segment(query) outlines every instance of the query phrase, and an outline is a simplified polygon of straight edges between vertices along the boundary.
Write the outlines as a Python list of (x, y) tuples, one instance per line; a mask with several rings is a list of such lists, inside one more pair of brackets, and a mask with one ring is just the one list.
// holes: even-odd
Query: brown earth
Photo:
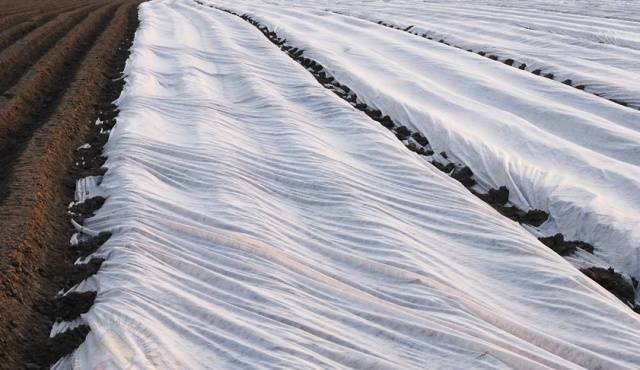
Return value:
[[(56, 312), (55, 294), (72, 280), (100, 267), (100, 260), (85, 268), (74, 268), (72, 264), (77, 256), (68, 245), (72, 231), (66, 209), (73, 196), (75, 181), (79, 173), (73, 160), (77, 153), (76, 148), (88, 140), (96, 117), (113, 100), (113, 79), (119, 76), (126, 54), (116, 51), (128, 46), (137, 25), (137, 6), (140, 0), (58, 0), (0, 0), (0, 369), (38, 368), (49, 364), (31, 361), (47, 351), (37, 343), (47, 343), (52, 323), (61, 312)], [(85, 339), (81, 334), (70, 333), (75, 344)], [(47, 361), (56, 361), (55, 357), (48, 356)], [(64, 343), (58, 342), (54, 351)]]

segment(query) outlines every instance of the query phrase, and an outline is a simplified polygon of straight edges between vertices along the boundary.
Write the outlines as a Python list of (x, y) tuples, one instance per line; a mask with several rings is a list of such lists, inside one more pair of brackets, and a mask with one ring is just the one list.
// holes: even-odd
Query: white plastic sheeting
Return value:
[(344, 9), (346, 13), (366, 19), (394, 24), (404, 29), (412, 25), (410, 31), (428, 35), (435, 40), (442, 40), (466, 50), (483, 51), (490, 55), (495, 54), (502, 60), (510, 58), (517, 61), (516, 67), (525, 62), (527, 71), (541, 70), (541, 74), (552, 73), (557, 81), (571, 80), (573, 85), (584, 85), (585, 91), (628, 104), (636, 109), (640, 109), (640, 22), (633, 22), (561, 13), (542, 12), (529, 9), (514, 9), (498, 7), (480, 7), (476, 4), (423, 4), (414, 6), (404, 3), (395, 3), (397, 6), (383, 5), (351, 6)]
[(313, 77), (265, 39), (257, 29), (237, 17), (183, 0), (156, 0), (140, 5), (141, 22), (126, 69), (127, 83), (118, 102), (120, 113), (106, 148), (108, 170), (98, 190), (107, 197), (104, 206), (85, 225), (93, 231), (113, 231), (113, 235), (95, 255), (107, 258), (99, 272), (76, 288), (99, 291), (93, 308), (81, 318), (92, 328), (85, 342), (54, 368), (97, 369), (126, 368), (191, 369), (550, 369), (633, 369), (640, 365), (640, 321), (635, 313), (533, 237), (519, 225), (502, 217), (455, 181), (433, 168), (425, 159), (407, 150), (391, 133), (317, 84)]
[(263, 6), (229, 3), (222, 6), (250, 14), (326, 67), (338, 80), (353, 89), (360, 98), (391, 116), (397, 123), (416, 128), (427, 136), (437, 152), (443, 150), (470, 166), (480, 184), (487, 188), (505, 185), (510, 189), (510, 200), (523, 209), (536, 208), (549, 211), (552, 219), (537, 232), (551, 234), (560, 231), (570, 240), (583, 240), (596, 246), (595, 258), (585, 252), (575, 260), (578, 265), (601, 261), (603, 267), (611, 266), (631, 276), (640, 276), (640, 119), (640, 111), (621, 106), (596, 96), (471, 53), (356, 18), (304, 7)]

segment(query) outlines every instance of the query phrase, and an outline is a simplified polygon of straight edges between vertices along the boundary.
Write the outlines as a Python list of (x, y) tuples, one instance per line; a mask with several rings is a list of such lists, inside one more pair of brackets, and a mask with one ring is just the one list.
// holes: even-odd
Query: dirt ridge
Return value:
[[(13, 166), (17, 163), (15, 159), (23, 152), (32, 135), (54, 112), (65, 90), (71, 82), (87, 51), (87, 47), (93, 43), (112, 18), (115, 9), (111, 7), (103, 7), (89, 15), (66, 36), (48, 53), (28, 71), (26, 75), (9, 92), (11, 99), (4, 104), (0, 103), (0, 168), (6, 173), (10, 173)], [(0, 206), (5, 200), (13, 189), (20, 188), (23, 184), (17, 184), (11, 176), (6, 176), (0, 183)]]
[(35, 30), (24, 36), (0, 54), (0, 92), (4, 92), (18, 80), (28, 68), (51, 48), (90, 13), (95, 7), (88, 6), (84, 8), (61, 14), (43, 24)]

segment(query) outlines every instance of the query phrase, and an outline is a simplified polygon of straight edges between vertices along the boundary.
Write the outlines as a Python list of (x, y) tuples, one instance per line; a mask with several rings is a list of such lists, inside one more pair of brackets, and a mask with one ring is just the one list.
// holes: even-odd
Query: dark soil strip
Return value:
[(24, 368), (29, 369), (49, 369), (50, 366), (45, 366), (40, 364), (53, 364), (62, 357), (68, 354), (70, 349), (74, 349), (81, 345), (90, 331), (90, 327), (86, 325), (82, 325), (59, 334), (52, 338), (47, 338), (40, 345), (37, 352), (33, 352), (31, 356), (30, 362), (26, 362)]
[[(466, 49), (462, 47), (448, 43), (442, 38), (435, 39), (427, 33), (423, 33), (421, 34), (414, 30), (411, 30), (412, 26), (405, 28), (400, 27), (384, 21), (373, 22), (389, 28), (406, 32), (414, 35), (441, 43), (448, 46), (474, 53), (492, 60), (503, 63), (512, 67), (527, 71), (536, 75), (560, 82), (567, 85), (623, 106), (639, 110), (640, 108), (632, 105), (627, 102), (615, 99), (609, 98), (595, 92), (587, 91), (588, 87), (584, 85), (575, 83), (570, 79), (561, 80), (555, 77), (554, 73), (544, 73), (539, 69), (531, 69), (524, 63), (516, 61), (511, 58), (503, 58), (487, 52), (479, 50)], [(351, 16), (335, 11), (332, 12), (345, 16)], [(362, 18), (357, 18), (359, 19), (371, 22), (373, 21)]]
[(97, 295), (95, 291), (88, 292), (71, 292), (57, 298), (54, 303), (55, 320), (59, 321), (69, 321), (77, 319), (80, 315), (89, 311)]
[(544, 244), (553, 250), (557, 253), (563, 256), (567, 256), (575, 253), (578, 248), (582, 249), (592, 254), (595, 248), (591, 245), (581, 241), (568, 241), (564, 240), (564, 236), (559, 233), (553, 236), (540, 238), (539, 240)]
[[(49, 335), (53, 321), (72, 319), (88, 310), (96, 297), (95, 292), (76, 293), (69, 292), (56, 299), (57, 291), (67, 289), (98, 271), (103, 261), (95, 258), (83, 265), (73, 266), (82, 248), (94, 250), (108, 238), (108, 233), (94, 239), (84, 241), (74, 249), (67, 244), (74, 231), (69, 222), (68, 204), (74, 197), (75, 179), (90, 170), (73, 164), (81, 161), (86, 154), (75, 150), (81, 144), (96, 137), (94, 122), (98, 115), (103, 115), (102, 107), (110, 106), (115, 82), (109, 78), (119, 75), (128, 56), (128, 50), (137, 26), (137, 1), (133, 0), (108, 1), (111, 4), (123, 3), (113, 17), (96, 19), (92, 27), (94, 36), (86, 43), (81, 44), (84, 56), (68, 63), (69, 82), (59, 98), (52, 103), (51, 111), (33, 131), (19, 154), (15, 155), (8, 184), (11, 190), (0, 206), (0, 285), (0, 369), (47, 368), (61, 357), (70, 353), (83, 342), (90, 329), (85, 325), (62, 333), (51, 339)], [(103, 202), (94, 198), (87, 206), (77, 205), (73, 210), (82, 218), (92, 213)]]
[[(46, 13), (58, 13), (91, 4), (96, 4), (100, 3), (104, 4), (110, 0), (88, 0), (84, 1), (72, 0), (58, 0), (54, 1), (46, 0), (0, 0), (0, 30), (5, 30), (22, 22), (28, 21)], [(22, 5), (21, 7), (13, 7), (18, 3)]]
[(0, 33), (0, 51), (10, 46), (23, 37), (38, 27), (52, 19), (52, 16), (45, 16), (40, 18), (37, 20), (24, 22), (17, 25), (11, 28)]
[(497, 189), (490, 189), (486, 194), (481, 194), (470, 188), (468, 190), (490, 205), (505, 217), (518, 222), (535, 226), (539, 226), (548, 219), (548, 213), (540, 210), (531, 210), (525, 212), (512, 205), (507, 205), (509, 195), (509, 191), (504, 185)]
[(591, 268), (580, 269), (583, 273), (609, 291), (634, 310), (635, 312), (640, 313), (640, 305), (635, 305), (635, 293), (634, 291), (638, 284), (637, 280), (632, 279), (633, 284), (628, 282), (621, 274), (617, 272), (611, 267), (607, 269), (598, 267), (589, 267)]
[[(83, 281), (97, 273), (105, 260), (101, 258), (92, 258), (89, 262), (82, 264), (73, 265), (70, 272), (65, 276), (65, 281), (62, 289), (66, 291)], [(100, 246), (98, 245), (96, 249)]]
[[(320, 84), (348, 102), (357, 109), (362, 111), (374, 120), (393, 132), (406, 146), (410, 150), (425, 156), (433, 157), (434, 153), (431, 149), (428, 139), (422, 134), (418, 132), (413, 132), (404, 126), (399, 126), (387, 115), (377, 109), (369, 107), (358, 99), (357, 95), (348, 87), (335, 80), (321, 64), (304, 56), (304, 51), (288, 44), (286, 40), (256, 21), (250, 16), (246, 14), (241, 15), (227, 9), (209, 6), (237, 16), (255, 26), (274, 44), (309, 71), (316, 78)], [(532, 210), (525, 212), (514, 206), (508, 206), (509, 191), (504, 185), (497, 189), (491, 189), (485, 194), (479, 193), (472, 189), (475, 182), (471, 169), (463, 164), (450, 162), (442, 163), (448, 159), (445, 152), (439, 154), (438, 159), (432, 158), (431, 163), (437, 168), (460, 182), (472, 193), (490, 205), (504, 216), (521, 223), (538, 226), (545, 222), (548, 218), (548, 213), (541, 210)], [(592, 253), (594, 247), (583, 241), (565, 241), (563, 234), (557, 234), (551, 237), (540, 238), (541, 242), (560, 254), (565, 255), (571, 254), (580, 248)], [(616, 275), (624, 282), (623, 276), (615, 272), (610, 268), (612, 274)], [(595, 280), (609, 290), (608, 285), (602, 283), (603, 279)], [(201, 1), (193, 0), (198, 4), (204, 5)]]
[[(60, 99), (73, 79), (78, 68), (87, 51), (112, 19), (115, 9), (102, 8), (89, 16), (66, 37), (57, 44), (55, 49), (31, 70), (24, 80), (13, 89), (9, 90), (12, 95), (12, 101), (0, 106), (0, 170), (4, 173), (10, 173), (16, 159), (25, 149), (34, 131), (46, 121), (56, 108)], [(5, 176), (0, 182), (0, 203), (8, 196), (11, 180), (10, 176)]]
[(20, 14), (13, 14), (9, 15), (6, 15), (1, 18), (0, 19), (0, 28), (1, 30), (5, 30), (15, 26), (27, 20), (29, 17), (28, 15)]
[(33, 31), (44, 25), (55, 18), (65, 13), (71, 14), (76, 10), (85, 9), (87, 14), (91, 8), (96, 9), (95, 1), (85, 3), (62, 6), (58, 6), (56, 9), (49, 11), (44, 10), (40, 12), (36, 12), (33, 16), (26, 17), (24, 21), (11, 27), (4, 28), (0, 27), (0, 51), (1, 51), (11, 46), (19, 40), (29, 35)]
[(97, 251), (101, 245), (105, 243), (112, 235), (110, 232), (102, 232), (98, 235), (82, 241), (74, 247), (74, 251), (78, 258), (83, 258), (88, 256)]
[[(3, 93), (10, 87), (17, 82), (23, 73), (29, 68), (43, 55), (77, 24), (86, 17), (95, 7), (85, 7), (85, 8), (60, 15), (54, 19), (40, 26), (33, 32), (28, 34), (10, 47), (0, 54), (0, 92)], [(10, 94), (4, 98), (11, 98)]]
[[(105, 198), (101, 197), (95, 197), (88, 199), (83, 202), (78, 204), (74, 204), (69, 211), (74, 220), (80, 224), (83, 224), (84, 220), (93, 216), (95, 211), (101, 207), (105, 203)], [(84, 158), (80, 152), (79, 155), (83, 160)]]

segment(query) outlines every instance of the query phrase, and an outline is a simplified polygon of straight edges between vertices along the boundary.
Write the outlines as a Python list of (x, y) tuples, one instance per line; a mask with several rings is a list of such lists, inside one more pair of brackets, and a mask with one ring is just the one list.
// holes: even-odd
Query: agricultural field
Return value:
[(108, 369), (640, 369), (640, 300), (636, 297), (640, 272), (640, 3), (632, 1), (310, 1), (186, 0), (0, 1), (0, 325), (0, 368)]
[(78, 258), (69, 247), (69, 237), (72, 233), (67, 206), (73, 198), (76, 179), (96, 171), (81, 162), (83, 155), (75, 149), (87, 141), (97, 138), (99, 133), (92, 124), (98, 116), (104, 117), (115, 114), (111, 102), (119, 93), (118, 78), (126, 60), (127, 52), (137, 25), (137, 1), (4, 1), (0, 2), (0, 289), (0, 368), (16, 369), (49, 363), (59, 357), (59, 345), (47, 341), (53, 323), (60, 318), (56, 308), (55, 292), (75, 285), (73, 262)]

